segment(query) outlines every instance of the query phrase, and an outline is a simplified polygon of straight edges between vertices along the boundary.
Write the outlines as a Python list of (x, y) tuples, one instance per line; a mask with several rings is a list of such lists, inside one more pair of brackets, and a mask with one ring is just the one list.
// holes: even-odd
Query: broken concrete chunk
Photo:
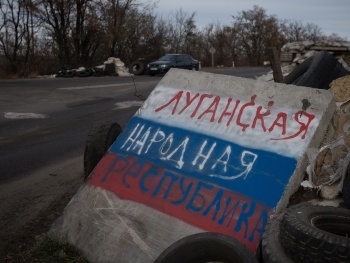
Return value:
[(335, 101), (338, 102), (344, 102), (350, 99), (350, 75), (349, 75), (337, 79), (331, 82), (329, 91), (333, 93), (335, 98)]
[(254, 253), (258, 249), (264, 228), (272, 214), (287, 207), (289, 199), (303, 180), (307, 162), (306, 149), (319, 147), (335, 109), (333, 97), (329, 91), (253, 80), (215, 74), (176, 69), (171, 69), (161, 80), (91, 174), (86, 184), (71, 201), (61, 218), (57, 220), (50, 230), (50, 236), (74, 244), (92, 262), (118, 262), (151, 263), (167, 247), (181, 238), (194, 233), (209, 231), (230, 235), (242, 243)]

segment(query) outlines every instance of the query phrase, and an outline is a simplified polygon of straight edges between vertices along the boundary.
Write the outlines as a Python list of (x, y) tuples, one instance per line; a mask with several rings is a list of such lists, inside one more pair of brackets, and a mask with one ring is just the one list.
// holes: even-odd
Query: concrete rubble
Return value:
[(134, 74), (130, 74), (128, 69), (125, 67), (125, 63), (120, 60), (119, 58), (111, 57), (106, 61), (105, 60), (104, 65), (110, 64), (114, 64), (115, 66), (115, 72), (117, 75), (118, 76), (131, 76)]
[(324, 49), (331, 51), (332, 49), (338, 51), (338, 50), (343, 51), (350, 51), (350, 42), (346, 42), (326, 41), (315, 42), (313, 41), (302, 41), (298, 42), (294, 42), (285, 44), (281, 49), (282, 52), (290, 51), (295, 50), (301, 52), (309, 50), (326, 50)]
[[(271, 215), (286, 208), (291, 196), (301, 185), (308, 162), (306, 151), (310, 148), (318, 149), (326, 133), (336, 107), (332, 94), (326, 90), (319, 90), (295, 86), (291, 89), (280, 83), (270, 83), (216, 74), (175, 69), (171, 69), (158, 84), (91, 174), (85, 183), (67, 206), (62, 216), (56, 220), (47, 236), (61, 242), (67, 242), (78, 248), (90, 262), (118, 262), (151, 263), (167, 247), (183, 237), (196, 233), (210, 231), (230, 235), (241, 242), (254, 253), (257, 249), (261, 240), (262, 230)], [(301, 111), (305, 101), (313, 106)], [(292, 98), (286, 102), (285, 97)]]
[[(344, 42), (344, 43), (325, 41), (316, 43), (312, 41), (302, 41), (300, 42), (294, 42), (285, 44), (281, 49), (281, 53), (280, 57), (281, 67), (282, 73), (284, 77), (293, 71), (294, 68), (302, 63), (308, 58), (312, 56), (317, 52), (322, 50), (326, 50), (333, 54), (343, 66), (347, 70), (350, 72), (349, 61), (344, 60), (344, 54), (350, 54), (350, 42)], [(273, 81), (273, 73), (271, 70), (270, 72), (262, 76), (256, 78), (257, 80), (266, 81)]]
[[(350, 161), (350, 76), (346, 76), (335, 80), (331, 83), (329, 91), (333, 93), (337, 108), (330, 124), (328, 128), (328, 132), (324, 139), (323, 143), (319, 149), (309, 149), (308, 153), (309, 163), (307, 170), (308, 179), (302, 183), (302, 187), (318, 189), (321, 197), (327, 200), (335, 200), (341, 192), (345, 174)], [(315, 43), (312, 41), (288, 43), (281, 48), (281, 67), (283, 76), (287, 76), (293, 69), (320, 50), (328, 50), (333, 53), (346, 70), (350, 72), (350, 68), (348, 64), (344, 59), (344, 54), (349, 54), (350, 50), (350, 43), (327, 42)], [(273, 74), (271, 70), (269, 73), (256, 79), (266, 81), (273, 81)], [(283, 57), (283, 53), (294, 53), (295, 58), (288, 64)]]
[(130, 74), (128, 69), (125, 66), (124, 62), (122, 62), (119, 58), (111, 57), (109, 57), (102, 65), (94, 66), (93, 68), (89, 67), (80, 67), (76, 69), (67, 69), (59, 71), (58, 74), (55, 74), (54, 77), (73, 77), (77, 76), (81, 77), (100, 76), (106, 75), (115, 76), (120, 76), (122, 77), (127, 76), (131, 76), (134, 74)]
[(319, 189), (322, 197), (328, 200), (331, 200), (337, 198), (341, 191), (345, 174), (350, 161), (350, 76), (346, 76), (335, 80), (331, 83), (329, 91), (334, 94), (334, 98), (336, 102), (337, 108), (328, 128), (327, 134), (320, 148), (312, 150), (308, 152), (310, 163), (307, 169), (308, 177), (312, 187)]

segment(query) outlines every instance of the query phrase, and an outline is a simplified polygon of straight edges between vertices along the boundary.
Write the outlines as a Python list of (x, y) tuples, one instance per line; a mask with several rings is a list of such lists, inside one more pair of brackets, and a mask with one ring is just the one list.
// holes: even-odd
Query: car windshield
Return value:
[(176, 56), (172, 55), (165, 55), (160, 58), (157, 60), (164, 61), (176, 61)]

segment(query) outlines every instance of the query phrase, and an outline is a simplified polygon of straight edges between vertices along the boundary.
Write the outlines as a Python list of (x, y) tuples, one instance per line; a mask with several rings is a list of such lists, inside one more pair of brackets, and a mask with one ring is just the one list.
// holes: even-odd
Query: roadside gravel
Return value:
[(21, 262), (22, 255), (26, 253), (35, 243), (37, 239), (44, 235), (49, 229), (54, 221), (62, 212), (64, 208), (83, 183), (82, 167), (83, 161), (83, 156), (76, 156), (76, 157), (45, 167), (22, 179), (8, 184), (0, 185), (0, 226), (0, 262)]

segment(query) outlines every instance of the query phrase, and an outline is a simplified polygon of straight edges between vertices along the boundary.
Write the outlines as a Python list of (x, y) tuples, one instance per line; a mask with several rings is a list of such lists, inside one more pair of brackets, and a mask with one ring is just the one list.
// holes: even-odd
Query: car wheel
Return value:
[(350, 262), (350, 210), (341, 208), (321, 206), (315, 206), (308, 203), (302, 203), (288, 208), (282, 220), (280, 237), (282, 246), (288, 255), (296, 262), (327, 262), (331, 263), (335, 262), (340, 263)]
[(188, 263), (192, 262), (201, 263), (211, 262), (215, 261), (231, 263), (258, 263), (254, 256), (243, 244), (229, 236), (217, 233), (206, 232), (191, 235), (179, 240), (164, 250), (154, 263)]
[(117, 138), (122, 131), (120, 125), (116, 123), (107, 123), (102, 125), (96, 124), (92, 126), (88, 133), (88, 134), (85, 146), (84, 155), (84, 180), (88, 179), (87, 178), (102, 158), (109, 148)]
[(281, 222), (284, 216), (284, 213), (282, 213), (276, 216), (271, 220), (269, 222), (266, 226), (263, 234), (262, 241), (262, 257), (264, 263), (281, 263), (279, 262), (288, 263), (293, 263), (294, 261), (290, 258), (288, 256), (281, 245), (280, 236), (280, 230)]

